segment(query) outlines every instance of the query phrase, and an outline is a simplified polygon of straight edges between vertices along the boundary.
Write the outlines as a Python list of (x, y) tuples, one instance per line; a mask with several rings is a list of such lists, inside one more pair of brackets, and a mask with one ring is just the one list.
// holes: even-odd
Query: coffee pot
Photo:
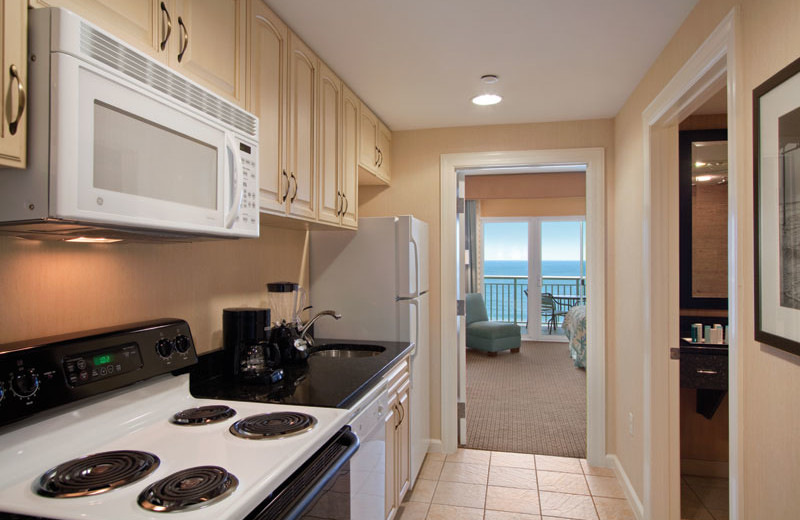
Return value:
[(225, 373), (236, 379), (262, 379), (266, 377), (271, 377), (271, 373), (281, 362), (280, 350), (269, 342), (268, 331), (270, 320), (270, 309), (244, 307), (223, 309), (223, 344), (227, 369)]

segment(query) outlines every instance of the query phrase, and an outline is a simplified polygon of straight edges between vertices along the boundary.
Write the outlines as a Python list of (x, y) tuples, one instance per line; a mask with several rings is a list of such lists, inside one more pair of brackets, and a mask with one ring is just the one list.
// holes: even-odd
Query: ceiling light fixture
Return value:
[[(472, 98), (472, 103), (476, 105), (483, 106), (493, 105), (502, 102), (502, 96), (487, 90), (484, 90), (484, 94), (478, 95)], [(480, 77), (483, 84), (490, 85), (496, 84), (499, 80), (498, 76), (493, 74), (487, 74)]]
[(123, 239), (116, 239), (97, 237), (76, 237), (78, 238), (67, 239), (66, 242), (79, 243), (114, 243), (119, 242)]
[(494, 94), (483, 94), (473, 97), (471, 101), (473, 104), (482, 106), (493, 105), (498, 103), (502, 100), (501, 96)]

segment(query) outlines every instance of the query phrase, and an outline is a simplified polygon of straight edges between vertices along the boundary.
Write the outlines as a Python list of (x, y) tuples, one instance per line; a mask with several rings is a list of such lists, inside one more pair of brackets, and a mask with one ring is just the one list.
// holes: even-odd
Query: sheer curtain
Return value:
[(478, 200), (467, 200), (465, 204), (465, 247), (467, 255), (466, 270), (465, 276), (466, 282), (466, 292), (470, 293), (475, 292), (481, 292), (479, 259), (480, 241), (478, 237), (478, 221), (477, 214), (479, 210)]

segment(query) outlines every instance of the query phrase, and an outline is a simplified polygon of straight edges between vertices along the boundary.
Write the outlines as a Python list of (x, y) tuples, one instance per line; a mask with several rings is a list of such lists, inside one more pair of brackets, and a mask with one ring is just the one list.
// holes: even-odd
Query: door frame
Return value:
[(552, 165), (586, 165), (586, 171), (587, 301), (587, 354), (587, 458), (592, 465), (601, 466), (609, 465), (606, 455), (606, 440), (605, 293), (605, 252), (606, 230), (605, 207), (605, 150), (601, 148), (566, 149), (458, 153), (440, 155), (440, 242), (441, 382), (441, 419), (442, 451), (449, 453), (456, 451), (458, 440), (458, 342), (456, 310), (458, 250), (456, 216), (458, 170), (494, 167)]
[(738, 64), (739, 8), (735, 6), (642, 113), (644, 162), (643, 291), (645, 295), (643, 321), (644, 339), (644, 481), (642, 517), (654, 520), (676, 520), (680, 518), (680, 462), (679, 363), (670, 359), (670, 347), (679, 345), (678, 179), (678, 124), (723, 87), (727, 86), (729, 184), (728, 191), (728, 277), (730, 334), (729, 347), (729, 435), (730, 519), (737, 520), (742, 510), (741, 482), (742, 470), (742, 400), (740, 392), (742, 375), (741, 343), (747, 326), (741, 318), (745, 309), (744, 292), (747, 261), (752, 258), (752, 208), (752, 190), (743, 161), (746, 147), (736, 122), (744, 118), (741, 70)]

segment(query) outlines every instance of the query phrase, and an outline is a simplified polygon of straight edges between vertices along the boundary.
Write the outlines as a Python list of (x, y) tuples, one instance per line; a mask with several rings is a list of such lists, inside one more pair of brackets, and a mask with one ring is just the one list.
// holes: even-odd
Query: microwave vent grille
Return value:
[(126, 75), (140, 83), (147, 85), (212, 117), (228, 124), (255, 138), (256, 132), (257, 120), (249, 113), (195, 85), (159, 63), (131, 49), (123, 43), (99, 31), (86, 23), (81, 23), (81, 52), (90, 57)]

